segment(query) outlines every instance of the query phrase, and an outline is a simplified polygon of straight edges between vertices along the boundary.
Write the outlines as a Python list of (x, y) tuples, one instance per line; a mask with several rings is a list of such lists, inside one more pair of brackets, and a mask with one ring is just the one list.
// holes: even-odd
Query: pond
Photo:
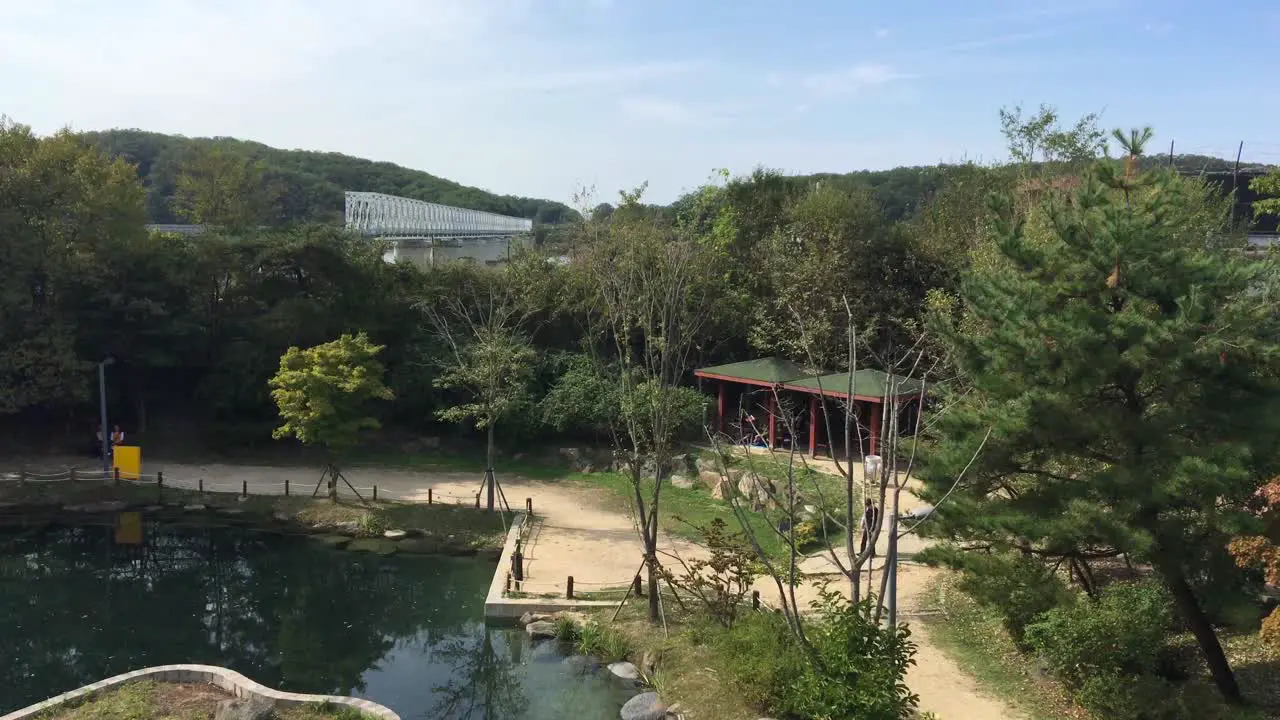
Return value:
[(533, 645), (521, 629), (485, 626), (482, 603), (495, 564), (474, 558), (371, 556), (330, 549), (308, 539), (230, 529), (148, 525), (141, 545), (116, 545), (110, 526), (51, 527), (36, 531), (0, 530), (0, 636), (5, 644), (0, 660), (0, 715), (99, 679), (143, 667), (174, 663), (202, 663), (229, 667), (269, 687), (290, 691), (363, 696), (392, 708), (404, 718), (543, 719), (570, 717), (614, 720), (630, 692), (600, 672), (579, 676), (550, 643)]

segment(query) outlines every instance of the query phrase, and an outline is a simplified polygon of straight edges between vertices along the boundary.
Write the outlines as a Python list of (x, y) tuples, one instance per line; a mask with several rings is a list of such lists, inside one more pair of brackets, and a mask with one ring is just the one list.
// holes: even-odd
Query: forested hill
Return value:
[(119, 156), (135, 164), (147, 191), (147, 211), (152, 223), (178, 223), (186, 221), (175, 214), (172, 202), (176, 181), (186, 160), (201, 152), (214, 150), (241, 155), (261, 163), (268, 180), (273, 182), (280, 194), (281, 221), (339, 221), (342, 216), (344, 190), (380, 192), (454, 206), (534, 219), (538, 223), (559, 223), (578, 215), (564, 204), (547, 200), (495, 194), (387, 162), (377, 162), (336, 153), (278, 149), (259, 143), (225, 137), (195, 138), (136, 130), (117, 129), (83, 134), (86, 140), (114, 156)]

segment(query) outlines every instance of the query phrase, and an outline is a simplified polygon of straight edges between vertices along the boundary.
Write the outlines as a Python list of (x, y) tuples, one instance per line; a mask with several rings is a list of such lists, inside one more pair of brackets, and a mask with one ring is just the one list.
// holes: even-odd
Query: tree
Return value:
[[(940, 505), (927, 530), (978, 551), (1003, 550), (1078, 563), (1122, 553), (1151, 564), (1172, 595), (1182, 619), (1195, 636), (1221, 693), (1232, 702), (1241, 699), (1234, 676), (1202, 605), (1201, 591), (1231, 536), (1257, 521), (1245, 508), (1262, 479), (1273, 475), (1280, 385), (1274, 370), (1280, 354), (1275, 265), (1253, 262), (1205, 243), (1210, 231), (1198, 219), (1202, 204), (1195, 188), (1168, 171), (1136, 174), (1136, 163), (1099, 162), (1084, 178), (1068, 203), (1046, 198), (1044, 227), (1008, 220), (1009, 197), (1003, 198), (998, 240), (999, 261), (967, 273), (960, 292), (972, 321), (965, 330), (937, 323), (965, 387), (931, 420), (938, 442), (926, 465), (924, 498)], [(1120, 138), (1131, 159), (1140, 155), (1146, 132)], [(973, 462), (973, 449), (990, 427), (984, 452)]]
[(1256, 219), (1266, 215), (1280, 216), (1280, 170), (1274, 170), (1267, 174), (1253, 179), (1250, 183), (1249, 189), (1257, 193), (1270, 196), (1254, 201), (1253, 208)]
[(495, 431), (498, 423), (529, 402), (529, 384), (536, 355), (528, 340), (521, 332), (524, 315), (512, 296), (499, 283), (502, 278), (485, 275), (467, 283), (462, 292), (440, 298), (435, 304), (428, 302), (423, 307), (437, 335), (449, 350), (442, 364), (442, 372), (435, 380), (436, 386), (465, 392), (472, 400), (437, 411), (439, 419), (451, 422), (473, 422), (476, 428), (486, 432), (486, 460), (485, 479), (488, 511), (493, 511), (495, 506), (496, 478), (494, 473)]
[(1011, 156), (1016, 163), (1028, 164), (1039, 160), (1046, 163), (1063, 163), (1076, 164), (1094, 159), (1106, 149), (1106, 133), (1097, 127), (1099, 116), (1094, 112), (1083, 116), (1068, 130), (1060, 126), (1058, 112), (1053, 106), (1042, 104), (1036, 113), (1024, 119), (1022, 106), (1017, 105), (1012, 108), (1000, 108), (1002, 131), (1006, 138)]
[(592, 299), (598, 311), (598, 324), (592, 333), (610, 348), (614, 362), (600, 366), (613, 369), (620, 405), (614, 446), (625, 467), (631, 488), (648, 577), (650, 621), (656, 623), (660, 617), (658, 582), (661, 568), (657, 555), (658, 527), (661, 493), (679, 438), (702, 420), (702, 398), (697, 392), (682, 386), (692, 350), (707, 318), (710, 295), (702, 279), (712, 273), (711, 256), (701, 245), (679, 234), (666, 220), (640, 203), (641, 190), (622, 194), (622, 201), (606, 226), (587, 225), (581, 267), (592, 287)]
[(177, 177), (173, 200), (175, 213), (193, 222), (236, 231), (242, 231), (271, 223), (275, 218), (280, 191), (278, 186), (268, 178), (266, 163), (215, 147), (193, 151)]
[(337, 340), (306, 349), (290, 347), (281, 358), (278, 372), (270, 380), (271, 394), (278, 407), (282, 424), (273, 431), (273, 438), (296, 437), (301, 443), (323, 445), (329, 454), (322, 482), (327, 475), (330, 500), (337, 500), (337, 480), (341, 479), (356, 492), (341, 473), (338, 463), (342, 453), (355, 445), (363, 431), (379, 428), (380, 424), (376, 418), (365, 414), (368, 404), (374, 400), (391, 400), (394, 394), (382, 383), (383, 367), (376, 357), (383, 347), (372, 344), (364, 331), (354, 336), (345, 333)]

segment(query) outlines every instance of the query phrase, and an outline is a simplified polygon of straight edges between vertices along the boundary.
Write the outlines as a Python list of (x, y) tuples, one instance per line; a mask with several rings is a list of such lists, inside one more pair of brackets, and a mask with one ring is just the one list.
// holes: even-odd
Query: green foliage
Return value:
[(1096, 718), (1110, 720), (1198, 720), (1206, 716), (1189, 714), (1182, 706), (1176, 689), (1168, 680), (1152, 675), (1125, 675), (1109, 672), (1087, 676), (1075, 694), (1076, 700)]
[(473, 421), (477, 429), (486, 430), (528, 403), (528, 388), (535, 351), (513, 328), (487, 325), (475, 328), (474, 335), (460, 340), (454, 356), (445, 365), (435, 381), (437, 387), (467, 391), (474, 401), (441, 409), (437, 413), (442, 420), (453, 422)]
[(244, 163), (258, 170), (266, 188), (271, 188), (283, 222), (332, 222), (340, 220), (345, 189), (378, 192), (535, 220), (537, 224), (569, 222), (578, 216), (560, 202), (511, 196), (500, 196), (425, 173), (384, 162), (376, 162), (335, 153), (277, 149), (262, 144), (228, 138), (193, 138), (132, 130), (111, 130), (83, 134), (85, 139), (109, 155), (122, 158), (137, 166), (137, 174), (147, 189), (146, 207), (153, 223), (180, 222), (178, 180), (191, 156), (215, 154)]
[(295, 437), (305, 444), (319, 444), (336, 453), (355, 445), (362, 431), (380, 427), (376, 419), (365, 414), (369, 401), (393, 399), (393, 393), (382, 384), (383, 366), (375, 357), (384, 348), (372, 344), (366, 334), (362, 332), (354, 336), (345, 333), (337, 340), (303, 350), (292, 346), (281, 358), (279, 370), (271, 380), (272, 395), (278, 406), (282, 424), (272, 433), (275, 438)]
[(744, 532), (729, 533), (727, 524), (717, 517), (707, 525), (697, 528), (701, 537), (699, 544), (709, 552), (706, 559), (698, 558), (682, 563), (684, 572), (676, 573), (666, 566), (661, 569), (664, 581), (697, 599), (713, 620), (730, 629), (738, 619), (753, 582), (762, 572), (754, 548), (747, 542)]
[(761, 614), (745, 617), (730, 630), (707, 635), (727, 664), (733, 686), (761, 710), (781, 716), (836, 720), (849, 717), (895, 720), (912, 716), (919, 699), (905, 686), (905, 674), (916, 649), (905, 626), (895, 629), (882, 628), (874, 621), (869, 601), (854, 605), (835, 592), (824, 590), (813, 604), (813, 612), (805, 630), (812, 647), (811, 656), (799, 644), (778, 615)]
[(1053, 673), (1073, 690), (1080, 690), (1090, 678), (1109, 675), (1124, 676), (1155, 675), (1172, 620), (1170, 599), (1166, 591), (1156, 582), (1140, 583), (1117, 583), (1106, 588), (1097, 602), (1083, 600), (1049, 610), (1040, 620), (1028, 626), (1026, 636), (1029, 643), (1047, 662)]
[[(1152, 562), (1171, 591), (1184, 593), (1178, 604), (1187, 625), (1196, 629), (1225, 694), (1231, 694), (1230, 674), (1188, 579), (1222, 566), (1227, 539), (1257, 521), (1246, 509), (1260, 479), (1274, 471), (1280, 400), (1276, 266), (1207, 246), (1204, 239), (1223, 226), (1205, 213), (1200, 188), (1166, 172), (1137, 175), (1102, 162), (1085, 177), (1069, 203), (1046, 199), (1043, 233), (1032, 237), (1026, 224), (1004, 215), (997, 244), (1002, 261), (966, 274), (960, 295), (976, 331), (938, 324), (961, 378), (954, 402), (934, 420), (938, 441), (927, 459), (924, 497), (935, 502), (955, 488), (927, 526), (930, 533), (958, 541), (1058, 558), (1110, 549)], [(959, 483), (954, 483), (986, 437), (985, 445)]]
[(630, 644), (625, 635), (609, 627), (593, 622), (589, 622), (578, 628), (577, 649), (582, 654), (599, 658), (602, 662), (609, 663), (626, 660), (632, 649)]
[(274, 222), (277, 210), (276, 205), (279, 187), (267, 179), (267, 165), (263, 160), (253, 161), (246, 156), (230, 152), (218, 147), (195, 149), (182, 164), (176, 183), (172, 200), (175, 214), (192, 223), (239, 231)]
[(1026, 628), (1046, 612), (1074, 602), (1074, 595), (1066, 587), (1060, 578), (1037, 560), (1014, 553), (997, 554), (977, 553), (961, 553), (949, 548), (929, 548), (921, 555), (921, 559), (945, 565), (961, 572), (959, 588), (975, 600), (999, 612), (1004, 626), (1015, 643), (1024, 650), (1029, 647), (1025, 637)]
[(557, 640), (562, 643), (569, 644), (577, 644), (581, 635), (578, 623), (571, 618), (565, 617), (561, 617), (556, 620), (555, 627), (555, 635)]
[(560, 363), (562, 367), (554, 383), (538, 405), (543, 423), (559, 432), (573, 432), (588, 433), (600, 436), (607, 435), (615, 425), (620, 404), (618, 385), (593, 357), (585, 354), (575, 353), (564, 356)]
[(1267, 215), (1280, 216), (1280, 170), (1273, 170), (1269, 173), (1253, 179), (1249, 185), (1249, 189), (1258, 194), (1268, 196), (1257, 200), (1253, 204), (1254, 218), (1259, 218)]

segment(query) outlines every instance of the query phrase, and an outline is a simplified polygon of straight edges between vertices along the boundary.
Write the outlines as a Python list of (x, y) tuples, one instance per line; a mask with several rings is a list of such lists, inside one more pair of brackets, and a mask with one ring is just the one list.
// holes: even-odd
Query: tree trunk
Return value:
[(494, 424), (492, 420), (488, 423), (487, 432), (486, 467), (485, 476), (487, 487), (487, 508), (489, 512), (493, 512), (495, 505), (495, 487), (496, 481), (493, 468), (494, 462)]
[(331, 463), (328, 467), (328, 484), (327, 486), (329, 498), (332, 502), (336, 503), (338, 499), (338, 488), (337, 484), (339, 475), (336, 465)]
[(658, 577), (658, 564), (656, 552), (656, 544), (652, 538), (646, 537), (646, 563), (648, 570), (647, 582), (649, 595), (648, 600), (648, 613), (650, 624), (656, 624), (660, 622), (660, 615)]
[(1215, 684), (1225, 700), (1233, 704), (1239, 704), (1243, 702), (1240, 690), (1233, 672), (1212, 626), (1179, 566), (1162, 562), (1157, 564), (1157, 568), (1170, 591), (1180, 614), (1198, 642)]

